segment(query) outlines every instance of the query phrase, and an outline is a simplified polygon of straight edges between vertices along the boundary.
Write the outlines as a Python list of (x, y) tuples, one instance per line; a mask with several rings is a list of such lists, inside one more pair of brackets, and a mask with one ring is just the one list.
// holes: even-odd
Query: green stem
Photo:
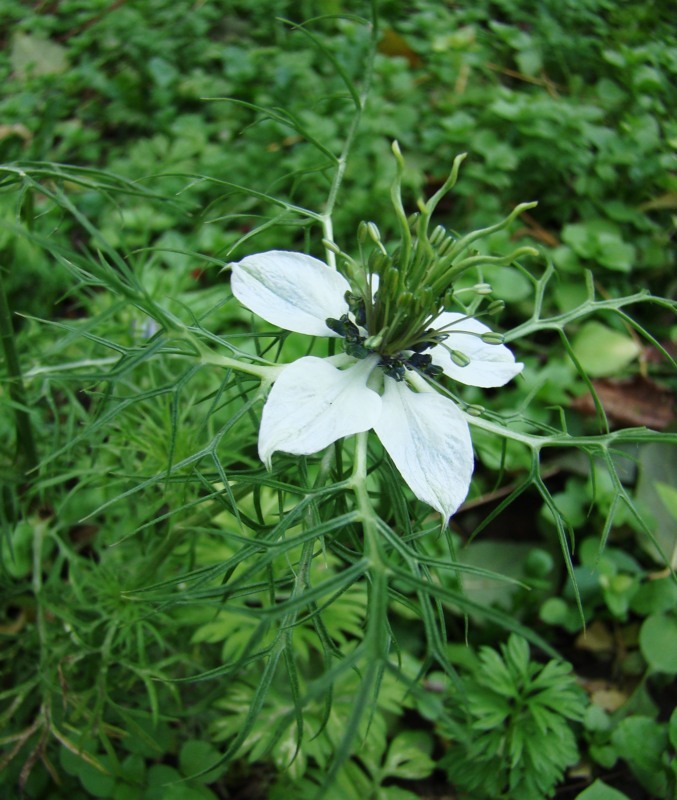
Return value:
[(38, 459), (30, 416), (27, 410), (25, 390), (21, 368), (15, 345), (15, 336), (10, 309), (5, 289), (2, 266), (0, 269), (0, 337), (6, 362), (9, 381), (9, 396), (15, 407), (15, 412), (17, 443), (17, 458), (23, 462), (25, 474), (37, 467)]
[[(321, 219), (323, 238), (329, 242), (334, 244), (332, 216), (345, 173), (349, 155), (353, 145), (366, 104), (373, 74), (373, 67), (376, 50), (378, 31), (376, 18), (374, 20), (372, 35), (372, 45), (365, 69), (363, 87), (355, 113), (347, 133), (327, 199)], [(329, 247), (325, 247), (327, 262), (332, 268), (336, 269), (336, 256), (334, 250)]]

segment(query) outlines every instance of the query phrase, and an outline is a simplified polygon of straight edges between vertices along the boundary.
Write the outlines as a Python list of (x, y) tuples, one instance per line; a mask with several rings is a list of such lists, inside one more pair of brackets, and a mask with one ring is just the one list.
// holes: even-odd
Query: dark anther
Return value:
[(398, 381), (404, 380), (405, 374), (405, 367), (403, 363), (399, 358), (388, 356), (382, 356), (379, 365), (383, 368), (386, 375)]
[(432, 364), (432, 357), (428, 354), (422, 354), (415, 351), (407, 360), (405, 364), (412, 369), (423, 370), (423, 371)]
[(338, 320), (334, 318), (328, 318), (324, 320), (328, 328), (337, 334), (342, 337), (346, 337), (346, 327), (342, 320)]
[(347, 338), (344, 348), (347, 354), (358, 359), (365, 359), (371, 352), (361, 341), (352, 341)]
[(430, 364), (430, 365), (426, 367), (423, 371), (428, 377), (435, 378), (439, 377), (443, 372), (443, 368), (439, 366), (434, 364)]
[(349, 291), (345, 292), (345, 299), (352, 314), (354, 315), (357, 325), (364, 326), (366, 323), (366, 318), (365, 301), (361, 296), (356, 295)]
[(364, 338), (360, 336), (358, 327), (349, 318), (347, 314), (342, 316), (340, 321), (344, 324), (346, 332), (345, 334), (347, 341), (357, 341)]

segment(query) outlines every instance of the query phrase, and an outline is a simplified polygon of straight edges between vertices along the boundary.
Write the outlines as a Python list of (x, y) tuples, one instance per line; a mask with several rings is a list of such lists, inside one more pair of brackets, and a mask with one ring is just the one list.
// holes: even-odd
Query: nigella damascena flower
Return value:
[(422, 336), (391, 353), (379, 348), (379, 332), (369, 330), (345, 276), (312, 256), (292, 252), (272, 251), (249, 256), (232, 265), (231, 291), (242, 304), (268, 322), (287, 330), (314, 336), (343, 338), (345, 352), (328, 358), (306, 356), (282, 368), (268, 396), (262, 415), (258, 444), (260, 458), (270, 467), (273, 453), (313, 454), (341, 438), (373, 429), (413, 493), (448, 519), (466, 498), (473, 470), (473, 449), (466, 417), (454, 402), (438, 393), (425, 378), (443, 374), (464, 384), (482, 387), (501, 387), (521, 371), (523, 366), (503, 344), (487, 343), (481, 336), (491, 333), (485, 325), (460, 313), (440, 311)]

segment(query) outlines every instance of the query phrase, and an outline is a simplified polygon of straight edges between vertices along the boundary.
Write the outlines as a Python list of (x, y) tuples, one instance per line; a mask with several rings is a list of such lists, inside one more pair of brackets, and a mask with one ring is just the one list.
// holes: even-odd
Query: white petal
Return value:
[(231, 287), (234, 295), (245, 306), (268, 322), (285, 329), (305, 334), (323, 336), (337, 336), (325, 325), (325, 320), (330, 317), (338, 319), (349, 310), (344, 295), (350, 288), (348, 281), (339, 273), (317, 259), (301, 253), (282, 251), (271, 251), (249, 256), (232, 265)]
[(454, 513), (466, 497), (472, 476), (474, 462), (471, 438), (465, 418), (452, 401), (434, 392), (415, 393), (404, 383), (386, 377), (384, 385), (383, 406), (375, 431), (404, 479), (416, 496), (440, 512), (446, 520)]
[(263, 410), (259, 438), (259, 453), (261, 460), (270, 466), (272, 454), (277, 451), (295, 454), (311, 454), (321, 450), (341, 437), (369, 430), (378, 418), (381, 407), (381, 397), (365, 385), (378, 360), (375, 356), (358, 362), (344, 370), (339, 370), (324, 359), (305, 356), (286, 367), (272, 388)]
[[(505, 345), (484, 343), (479, 335), (492, 331), (485, 324), (459, 313), (443, 312), (434, 322), (433, 327), (437, 330), (441, 329), (449, 336), (444, 342), (430, 350), (433, 362), (442, 367), (446, 375), (455, 380), (468, 385), (486, 388), (503, 386), (522, 371), (524, 364), (515, 361), (515, 357)], [(448, 349), (458, 351), (470, 359), (470, 363), (465, 366), (459, 366), (452, 360)]]

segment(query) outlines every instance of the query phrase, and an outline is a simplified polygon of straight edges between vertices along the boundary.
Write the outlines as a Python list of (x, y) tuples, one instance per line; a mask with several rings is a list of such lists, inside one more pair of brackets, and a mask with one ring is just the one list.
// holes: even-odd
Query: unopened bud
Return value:
[(486, 344), (495, 345), (499, 345), (503, 344), (504, 340), (504, 335), (496, 332), (489, 331), (480, 335), (481, 340)]
[(455, 350), (450, 350), (450, 356), (455, 365), (462, 367), (467, 367), (470, 363), (470, 358), (462, 352)]
[(478, 417), (482, 415), (485, 411), (484, 407), (480, 405), (473, 404), (467, 406), (465, 410), (467, 414)]
[(332, 252), (337, 255), (341, 255), (341, 249), (332, 241), (324, 238), (321, 240), (324, 247)]
[(473, 290), (476, 294), (481, 295), (490, 295), (493, 290), (490, 284), (486, 283), (478, 283), (473, 286)]

